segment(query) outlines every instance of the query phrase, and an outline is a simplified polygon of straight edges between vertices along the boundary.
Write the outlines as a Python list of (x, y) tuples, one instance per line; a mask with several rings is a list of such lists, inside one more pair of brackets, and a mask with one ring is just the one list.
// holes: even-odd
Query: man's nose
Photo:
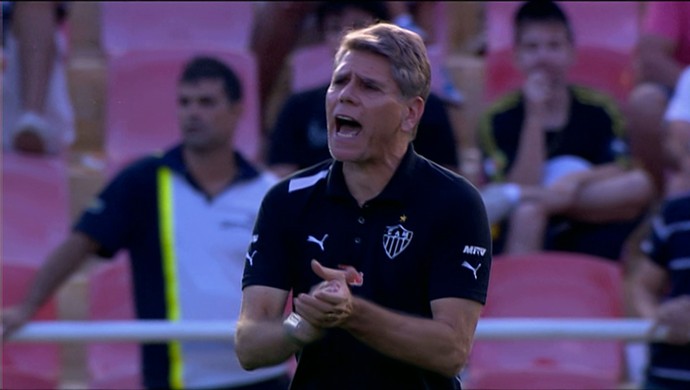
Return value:
[(355, 91), (354, 82), (351, 81), (349, 82), (343, 86), (339, 93), (338, 98), (339, 102), (349, 102), (351, 103), (355, 101)]

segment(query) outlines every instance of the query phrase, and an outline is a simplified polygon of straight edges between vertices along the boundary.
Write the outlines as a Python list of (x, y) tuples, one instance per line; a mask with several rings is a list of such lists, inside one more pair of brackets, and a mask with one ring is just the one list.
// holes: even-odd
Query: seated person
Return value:
[[(282, 108), (270, 137), (268, 156), (269, 169), (279, 176), (283, 176), (330, 158), (327, 141), (326, 115), (324, 102), (329, 83), (319, 87), (296, 93), (289, 97)], [(458, 171), (458, 159), (454, 134), (446, 108), (440, 98), (432, 93), (428, 98), (414, 145), (416, 152), (454, 171)], [(317, 10), (318, 23), (329, 45), (335, 50), (343, 33), (352, 28), (357, 28), (388, 19), (388, 14), (384, 2), (322, 2)]]
[(623, 119), (609, 98), (588, 88), (569, 84), (567, 77), (568, 68), (574, 61), (575, 51), (572, 32), (567, 17), (555, 2), (527, 1), (519, 8), (515, 16), (515, 64), (525, 76), (522, 88), (503, 97), (490, 108), (481, 123), (480, 143), (485, 159), (486, 174), (491, 182), (510, 183), (515, 204), (495, 232), (495, 252), (520, 253), (547, 250), (560, 250), (586, 253), (613, 259), (619, 259), (622, 244), (650, 203), (654, 193), (652, 181), (644, 170), (632, 167), (627, 155), (627, 147), (623, 137)]

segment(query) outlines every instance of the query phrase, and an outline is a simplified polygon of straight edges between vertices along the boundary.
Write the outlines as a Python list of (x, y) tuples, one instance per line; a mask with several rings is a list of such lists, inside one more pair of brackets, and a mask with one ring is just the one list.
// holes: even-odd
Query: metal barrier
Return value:
[[(159, 321), (143, 321), (44, 321), (31, 322), (18, 331), (8, 342), (129, 342), (133, 341), (146, 342), (157, 342), (169, 340), (233, 340), (236, 322), (220, 321), (187, 321), (181, 322)], [(662, 338), (665, 333), (663, 329), (655, 329), (652, 335), (652, 321), (641, 319), (588, 319), (490, 318), (479, 320), (475, 338), (483, 340), (512, 339), (599, 339), (637, 341), (649, 341)]]

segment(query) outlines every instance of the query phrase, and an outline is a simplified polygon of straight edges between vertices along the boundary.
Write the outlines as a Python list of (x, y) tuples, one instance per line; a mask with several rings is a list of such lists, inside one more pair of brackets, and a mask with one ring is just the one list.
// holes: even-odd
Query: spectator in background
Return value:
[(587, 253), (618, 260), (622, 244), (648, 206), (653, 195), (652, 181), (643, 170), (630, 166), (623, 134), (623, 119), (610, 99), (593, 90), (571, 84), (567, 79), (567, 72), (575, 57), (574, 37), (567, 17), (555, 2), (529, 1), (520, 6), (514, 17), (515, 39), (515, 64), (525, 76), (521, 90), (512, 92), (493, 105), (485, 114), (480, 131), (480, 142), (485, 158), (487, 176), (492, 183), (508, 183), (514, 205), (507, 213), (506, 221), (498, 225), (495, 246), (496, 252), (521, 253), (546, 249)]
[[(3, 340), (25, 323), (61, 284), (93, 255), (111, 258), (121, 249), (126, 249), (130, 256), (137, 318), (144, 320), (236, 320), (241, 298), (239, 290), (246, 250), (261, 198), (276, 180), (274, 176), (259, 172), (232, 148), (235, 129), (242, 112), (242, 87), (235, 73), (223, 63), (213, 58), (193, 58), (185, 67), (179, 79), (177, 96), (181, 143), (160, 155), (144, 157), (119, 173), (84, 212), (65, 241), (50, 254), (22, 304), (4, 311), (2, 316)], [(152, 389), (173, 388), (277, 389), (286, 389), (289, 379), (286, 364), (250, 373), (240, 367), (230, 341), (177, 341), (142, 345), (144, 387)]]
[(672, 174), (668, 179), (665, 174), (666, 167), (662, 156), (661, 127), (664, 112), (684, 67), (690, 64), (690, 2), (672, 1), (646, 1), (644, 5), (642, 28), (637, 48), (635, 65), (638, 73), (638, 83), (630, 94), (625, 111), (629, 126), (632, 156), (638, 156), (654, 179), (660, 194), (675, 192)]
[[(327, 141), (326, 110), (323, 103), (329, 86), (329, 81), (321, 86), (289, 96), (281, 110), (270, 136), (267, 161), (270, 169), (279, 176), (284, 176), (327, 159), (331, 157)], [(414, 144), (415, 150), (422, 155), (454, 171), (458, 171), (458, 159), (454, 132), (445, 106), (439, 97), (430, 93)], [(335, 1), (321, 3), (316, 10), (319, 29), (335, 55), (341, 36), (350, 29), (364, 27), (379, 21), (385, 21), (390, 18), (385, 2), (351, 2)]]
[(653, 333), (657, 331), (666, 333), (662, 339), (649, 345), (649, 358), (643, 389), (690, 389), (690, 302), (690, 209), (690, 66), (683, 72), (665, 115), (665, 127), (668, 131), (664, 139), (664, 150), (670, 158), (671, 166), (679, 180), (678, 193), (665, 199), (652, 224), (652, 228), (647, 240), (640, 245), (641, 258), (627, 280), (629, 306), (633, 308), (636, 314), (654, 321)]
[(75, 136), (73, 109), (68, 89), (66, 69), (67, 43), (63, 28), (66, 21), (69, 2), (37, 1), (7, 2), (3, 1), (3, 45), (5, 61), (3, 72), (3, 149), (42, 155), (58, 155), (71, 145)]

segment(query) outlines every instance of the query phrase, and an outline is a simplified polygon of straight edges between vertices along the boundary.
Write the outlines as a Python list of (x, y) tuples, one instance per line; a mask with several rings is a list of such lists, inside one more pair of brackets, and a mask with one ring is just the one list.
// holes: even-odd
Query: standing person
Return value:
[[(7, 338), (28, 320), (58, 287), (93, 255), (111, 258), (121, 249), (129, 250), (137, 318), (143, 320), (235, 320), (241, 302), (236, 286), (240, 285), (245, 251), (262, 197), (275, 181), (273, 176), (259, 172), (232, 148), (233, 138), (242, 110), (242, 88), (236, 74), (223, 63), (213, 58), (198, 57), (192, 59), (184, 68), (178, 83), (178, 115), (182, 138), (181, 143), (162, 154), (143, 158), (124, 169), (112, 180), (80, 217), (69, 236), (48, 258), (22, 304), (3, 312), (3, 338)], [(285, 365), (249, 373), (242, 370), (234, 354), (232, 342), (176, 341), (142, 345), (144, 384), (146, 388), (176, 388), (285, 389), (289, 381)]]
[(67, 82), (67, 39), (64, 29), (69, 10), (69, 2), (47, 1), (3, 1), (3, 51), (4, 57), (3, 72), (3, 149), (39, 155), (55, 155), (64, 152), (73, 142), (75, 135), (74, 113)]
[(615, 260), (619, 259), (622, 244), (644, 214), (654, 195), (654, 187), (651, 179), (644, 169), (638, 168), (629, 157), (624, 129), (624, 119), (611, 99), (590, 88), (573, 84), (568, 79), (568, 71), (575, 58), (574, 36), (568, 18), (555, 1), (526, 1), (519, 7), (514, 18), (515, 64), (525, 77), (520, 90), (510, 92), (492, 105), (485, 114), (480, 129), (480, 142), (486, 163), (488, 180), (494, 183), (512, 183), (522, 187), (530, 187), (530, 192), (541, 189), (541, 196), (516, 197), (517, 203), (500, 230), (495, 242), (496, 252), (523, 253), (547, 249), (586, 253)]
[[(337, 53), (332, 79), (325, 99), (329, 148), (334, 159), (294, 174), (273, 187), (263, 200), (245, 263), (242, 307), (236, 333), (236, 351), (243, 367), (250, 370), (277, 364), (296, 353), (298, 362), (291, 389), (460, 389), (459, 374), (468, 359), (476, 326), (486, 297), (492, 254), (490, 232), (486, 212), (478, 191), (467, 180), (417, 154), (412, 143), (430, 88), (430, 69), (423, 40), (415, 33), (385, 22), (345, 34)], [(284, 321), (283, 310), (291, 290), (293, 312)]]
[(638, 81), (630, 94), (624, 111), (628, 119), (632, 154), (641, 160), (654, 179), (661, 195), (674, 193), (676, 189), (675, 176), (667, 174), (665, 162), (663, 158), (661, 135), (664, 114), (684, 67), (690, 65), (690, 3), (679, 1), (646, 1), (644, 5), (640, 32), (634, 58)]
[(647, 240), (640, 245), (642, 256), (627, 282), (629, 304), (640, 316), (653, 320), (655, 328), (666, 332), (665, 339), (649, 344), (649, 359), (642, 388), (659, 390), (686, 389), (690, 388), (690, 296), (690, 210), (690, 67), (687, 67), (679, 80), (676, 92), (665, 115), (668, 132), (665, 141), (667, 155), (671, 157), (673, 169), (684, 184), (682, 191), (665, 199), (658, 214), (651, 225), (652, 229)]
[[(308, 167), (331, 157), (328, 147), (326, 112), (323, 102), (326, 96), (329, 85), (326, 81), (322, 86), (299, 92), (288, 97), (278, 117), (272, 132), (268, 151), (268, 164), (271, 171), (280, 177)], [(415, 149), (418, 153), (451, 170), (458, 171), (457, 147), (449, 115), (441, 98), (432, 92), (427, 100), (424, 112), (420, 121), (418, 134), (414, 142)], [(316, 10), (318, 27), (334, 54), (344, 33), (351, 29), (364, 27), (380, 21), (389, 20), (386, 3), (378, 1), (361, 2), (355, 1), (332, 1), (320, 3)]]

